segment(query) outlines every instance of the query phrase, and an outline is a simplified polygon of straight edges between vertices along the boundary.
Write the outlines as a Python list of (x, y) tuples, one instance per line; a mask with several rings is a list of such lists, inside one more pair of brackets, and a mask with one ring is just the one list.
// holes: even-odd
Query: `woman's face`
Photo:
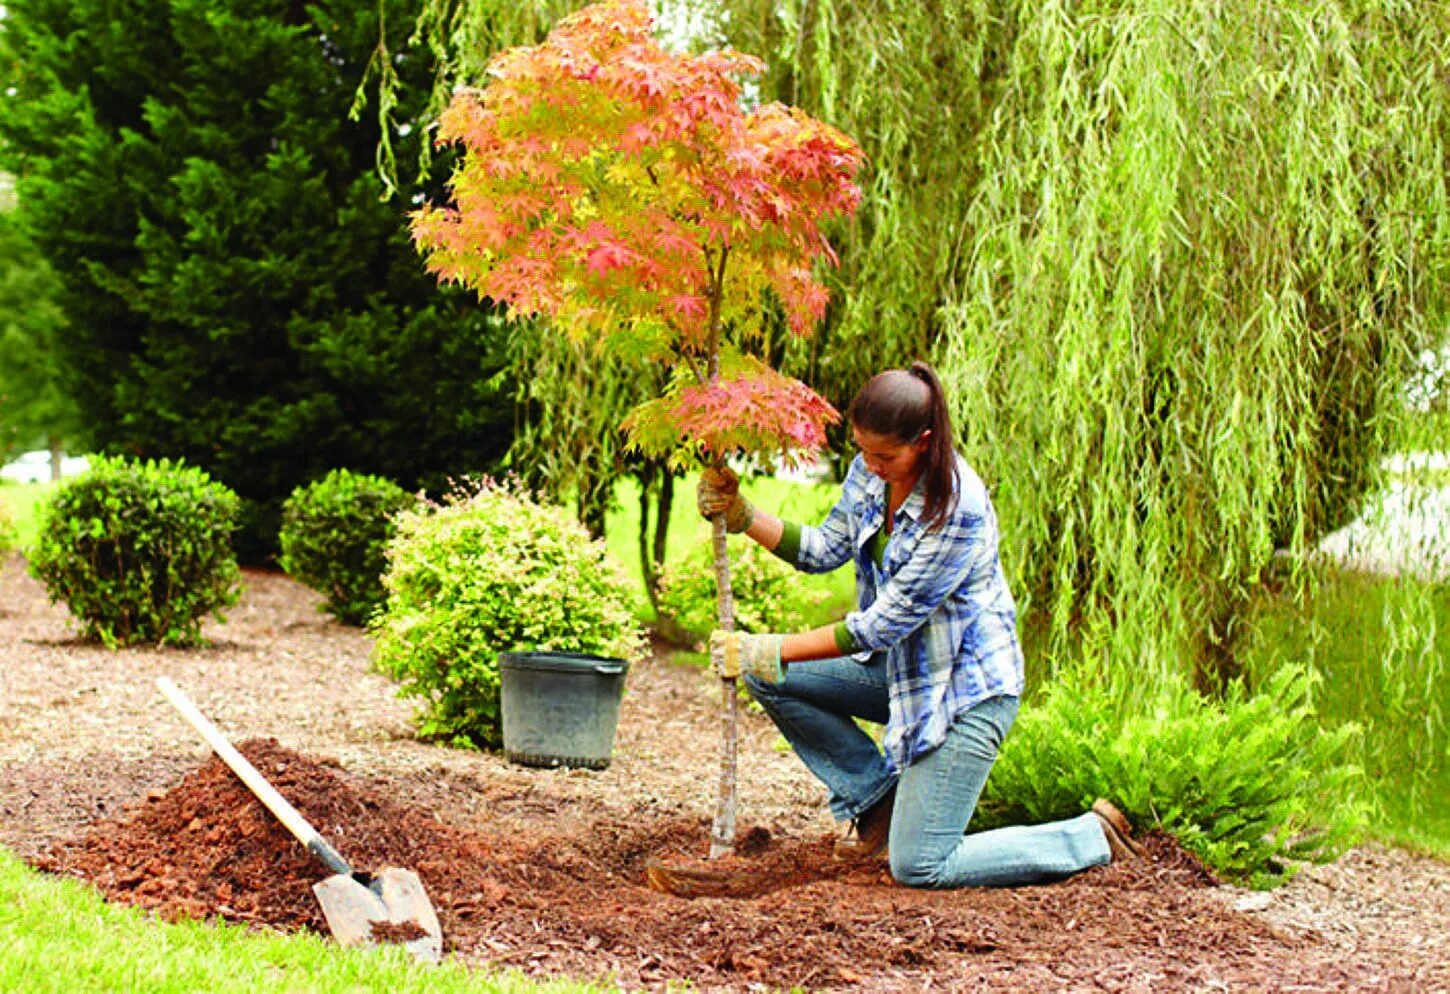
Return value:
[(921, 471), (923, 458), (928, 445), (930, 432), (926, 432), (914, 442), (904, 443), (889, 436), (880, 435), (853, 425), (853, 438), (869, 471), (895, 488), (910, 489), (915, 483)]

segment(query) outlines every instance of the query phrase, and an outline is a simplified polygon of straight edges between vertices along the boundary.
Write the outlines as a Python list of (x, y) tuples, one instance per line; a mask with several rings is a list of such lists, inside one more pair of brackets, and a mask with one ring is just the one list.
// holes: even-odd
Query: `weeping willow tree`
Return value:
[[(950, 386), (966, 454), (993, 484), (1015, 583), (1049, 658), (1087, 658), (1151, 687), (1147, 674), (1191, 673), (1208, 686), (1232, 675), (1236, 616), (1280, 548), (1296, 563), (1323, 533), (1353, 515), (1398, 424), (1400, 391), (1411, 356), (1444, 333), (1450, 248), (1446, 179), (1450, 134), (1450, 5), (1394, 0), (1122, 0), (1118, 2), (728, 0), (668, 6), (701, 13), (730, 44), (770, 60), (760, 97), (793, 103), (859, 137), (868, 157), (858, 218), (832, 238), (843, 258), (826, 327), (808, 343), (787, 346), (784, 367), (841, 404), (872, 371), (917, 355), (934, 359)], [(411, 42), (436, 58), (439, 102), (501, 46), (532, 41), (573, 3), (550, 0), (430, 0)]]
[(1202, 684), (1233, 674), (1234, 618), (1279, 547), (1301, 552), (1354, 513), (1400, 416), (1397, 398), (1410, 354), (1443, 330), (1450, 235), (1446, 218), (1447, 60), (1450, 8), (1404, 2), (1237, 3), (1135, 0), (1113, 3), (978, 2), (852, 4), (818, 1), (751, 5), (732, 20), (742, 43), (777, 52), (785, 94), (860, 136), (872, 167), (859, 224), (843, 245), (843, 307), (808, 362), (841, 393), (904, 350), (933, 356), (950, 385), (969, 456), (992, 481), (1019, 587), (1056, 653), (1091, 654), (1135, 672), (1190, 665)]

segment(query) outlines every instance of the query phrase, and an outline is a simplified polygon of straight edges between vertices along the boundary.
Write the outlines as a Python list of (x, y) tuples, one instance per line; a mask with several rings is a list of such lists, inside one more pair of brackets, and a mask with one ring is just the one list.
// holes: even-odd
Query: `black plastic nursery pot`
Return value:
[(505, 755), (510, 761), (529, 766), (550, 767), (559, 766), (601, 769), (609, 766), (628, 664), (624, 659), (558, 652), (510, 652), (499, 656), (502, 730)]

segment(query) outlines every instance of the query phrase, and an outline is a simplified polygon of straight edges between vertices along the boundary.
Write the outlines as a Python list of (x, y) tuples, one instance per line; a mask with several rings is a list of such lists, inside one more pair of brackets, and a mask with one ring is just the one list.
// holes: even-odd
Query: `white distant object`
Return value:
[(1408, 406), (1416, 410), (1428, 410), (1446, 391), (1450, 391), (1450, 342), (1446, 342), (1438, 350), (1428, 349), (1422, 351), (1405, 387), (1404, 398)]
[[(22, 483), (39, 483), (48, 482), (52, 479), (51, 464), (51, 453), (46, 450), (37, 450), (23, 453), (12, 462), (0, 468), (0, 478)], [(62, 454), (61, 465), (61, 477), (77, 476), (88, 468), (88, 460), (84, 457), (70, 457)]]
[(1425, 580), (1444, 582), (1450, 579), (1450, 488), (1393, 481), (1384, 491), (1372, 498), (1358, 519), (1323, 539), (1318, 546), (1321, 553), (1349, 567), (1387, 575), (1411, 574)]
[(1416, 471), (1433, 471), (1450, 469), (1450, 453), (1440, 452), (1416, 451), (1418, 452), (1397, 453), (1382, 460), (1382, 468), (1388, 472), (1398, 474), (1404, 474)]
[(778, 479), (801, 484), (818, 484), (828, 482), (832, 479), (832, 467), (828, 460), (818, 456), (802, 465), (794, 466), (783, 460), (776, 463), (773, 475)]

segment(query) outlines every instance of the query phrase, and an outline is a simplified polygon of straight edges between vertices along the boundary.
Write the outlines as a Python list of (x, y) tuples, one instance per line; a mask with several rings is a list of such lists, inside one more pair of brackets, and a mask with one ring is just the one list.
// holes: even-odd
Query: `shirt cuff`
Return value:
[(776, 546), (769, 551), (792, 566), (796, 565), (800, 547), (801, 535), (801, 525), (793, 522), (782, 520), (782, 535)]
[(841, 621), (834, 626), (834, 635), (837, 648), (842, 655), (850, 655), (860, 650), (845, 621)]

